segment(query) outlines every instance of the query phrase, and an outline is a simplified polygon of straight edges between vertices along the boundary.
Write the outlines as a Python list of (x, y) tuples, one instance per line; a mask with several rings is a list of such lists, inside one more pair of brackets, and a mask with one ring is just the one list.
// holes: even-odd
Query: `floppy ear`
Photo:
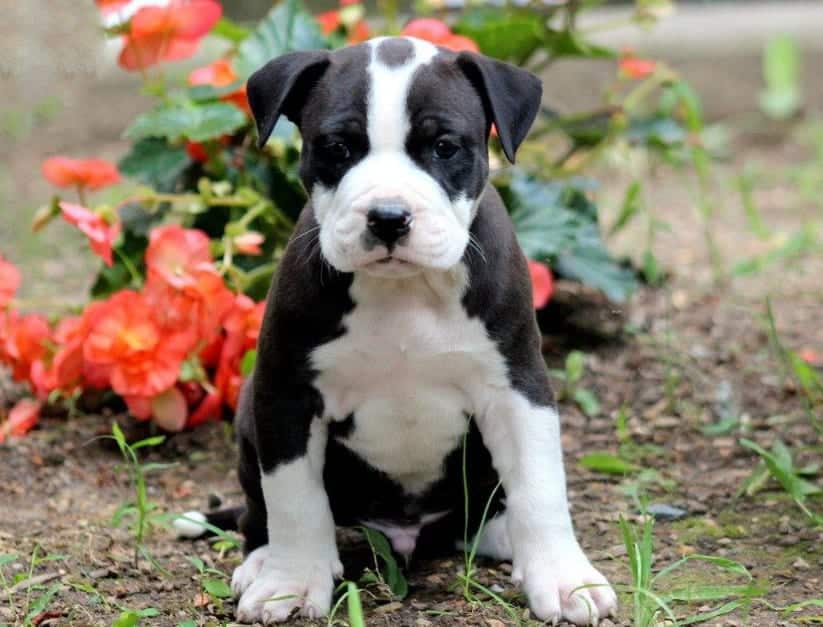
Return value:
[(284, 54), (274, 59), (252, 74), (247, 82), (247, 97), (258, 129), (258, 146), (263, 147), (270, 136), (280, 115), (284, 115), (299, 125), (301, 107), (310, 89), (329, 65), (329, 53), (325, 51), (300, 51)]
[(457, 57), (457, 63), (483, 99), (484, 106), (495, 124), (504, 153), (510, 162), (514, 163), (516, 150), (524, 139), (537, 114), (541, 103), (542, 83), (534, 74), (513, 65), (470, 52), (461, 52)]

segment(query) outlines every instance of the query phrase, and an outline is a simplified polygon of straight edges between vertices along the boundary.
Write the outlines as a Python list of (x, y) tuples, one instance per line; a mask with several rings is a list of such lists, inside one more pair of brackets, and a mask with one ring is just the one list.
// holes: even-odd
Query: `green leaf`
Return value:
[(153, 607), (148, 607), (138, 611), (137, 613), (143, 618), (149, 618), (159, 616), (161, 612), (159, 609)]
[(241, 374), (245, 377), (249, 376), (252, 372), (256, 363), (257, 355), (257, 349), (249, 349), (243, 356), (241, 363)]
[(628, 139), (636, 143), (653, 147), (668, 148), (680, 145), (686, 140), (687, 134), (681, 124), (671, 117), (659, 115), (647, 118), (637, 119), (632, 119), (626, 132)]
[(127, 515), (136, 514), (138, 510), (132, 503), (122, 503), (116, 510), (112, 516), (110, 523), (110, 526), (115, 528), (120, 526), (124, 517)]
[(781, 120), (789, 118), (798, 112), (801, 106), (800, 77), (800, 55), (799, 48), (795, 39), (787, 35), (777, 35), (769, 41), (764, 52), (763, 61), (763, 72), (766, 89), (761, 93), (760, 100), (761, 109), (770, 117)]
[(366, 627), (365, 623), (359, 590), (354, 582), (348, 580), (347, 585), (347, 607), (349, 623), (350, 627)]
[(637, 286), (634, 272), (620, 266), (610, 255), (601, 238), (597, 218), (597, 209), (580, 189), (566, 183), (540, 181), (515, 168), (508, 185), (500, 183), (500, 190), (507, 202), (520, 244), (527, 256), (536, 260), (546, 260), (558, 274), (601, 290), (614, 301), (624, 302)]
[(300, 0), (284, 0), (276, 5), (258, 25), (254, 31), (240, 44), (234, 63), (234, 68), (242, 78), (246, 78), (269, 61), (283, 54), (293, 51), (326, 48), (328, 44), (314, 18), (304, 7)]
[(247, 117), (242, 111), (232, 104), (221, 102), (194, 103), (184, 102), (157, 109), (140, 115), (125, 132), (126, 137), (137, 140), (149, 137), (161, 137), (172, 141), (182, 138), (200, 142), (232, 133), (247, 123)]
[(570, 352), (567, 356), (565, 362), (565, 380), (571, 387), (580, 381), (584, 373), (585, 357), (583, 353), (575, 350)]
[(642, 190), (642, 186), (640, 180), (634, 180), (627, 189), (618, 215), (608, 233), (611, 236), (621, 231), (639, 212), (641, 207), (640, 196)]
[(126, 610), (121, 613), (112, 623), (111, 627), (136, 627), (141, 622), (141, 616), (137, 613), (130, 610)]
[(206, 568), (205, 564), (203, 560), (196, 556), (188, 556), (188, 559), (197, 570), (200, 573), (204, 572)]
[(544, 45), (551, 56), (556, 58), (565, 57), (581, 57), (593, 59), (608, 59), (617, 57), (617, 53), (613, 50), (584, 41), (577, 32), (570, 30), (564, 30), (560, 31), (548, 29), (546, 32)]
[(744, 600), (735, 600), (724, 604), (712, 610), (691, 615), (678, 621), (679, 625), (684, 626), (694, 624), (699, 624), (730, 613), (745, 605), (747, 602)]
[(595, 452), (583, 456), (579, 462), (581, 466), (594, 471), (609, 474), (627, 474), (636, 470), (636, 466), (613, 454), (606, 452)]
[(580, 408), (587, 416), (592, 417), (598, 415), (600, 412), (600, 404), (593, 392), (585, 388), (576, 388), (571, 396)]
[(54, 597), (61, 588), (61, 584), (57, 583), (52, 585), (42, 594), (34, 600), (28, 608), (28, 613), (26, 618), (30, 620), (45, 611), (48, 606)]
[(476, 7), (469, 11), (464, 12), (453, 28), (454, 32), (469, 37), (477, 43), (482, 53), (495, 58), (522, 64), (539, 48), (547, 36), (545, 16), (536, 11), (510, 8)]
[(367, 527), (362, 527), (363, 532), (375, 555), (381, 559), (384, 565), (384, 568), (381, 573), (385, 581), (395, 598), (402, 599), (406, 597), (408, 593), (408, 584), (406, 579), (399, 567), (395, 559), (387, 539), (381, 532)]
[(211, 35), (221, 37), (233, 43), (238, 43), (245, 39), (251, 33), (248, 29), (225, 17), (222, 17), (213, 28), (210, 32)]
[(132, 145), (130, 151), (119, 161), (118, 166), (121, 173), (129, 177), (153, 186), (164, 188), (172, 184), (180, 175), (190, 161), (185, 149), (179, 146), (172, 146), (164, 139), (153, 137), (147, 137), (136, 142)]
[(162, 435), (154, 436), (136, 442), (131, 445), (132, 450), (137, 450), (141, 448), (157, 446), (161, 444), (166, 440), (166, 436)]
[(229, 598), (233, 595), (231, 588), (224, 580), (218, 579), (204, 579), (202, 583), (203, 589), (210, 595), (217, 598)]

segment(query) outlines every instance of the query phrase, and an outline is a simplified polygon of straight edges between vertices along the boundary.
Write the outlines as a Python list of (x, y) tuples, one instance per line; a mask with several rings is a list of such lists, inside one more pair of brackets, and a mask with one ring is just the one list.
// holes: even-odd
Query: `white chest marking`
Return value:
[(373, 466), (389, 475), (411, 494), (419, 494), (442, 476), (444, 458), (459, 445), (467, 425), (466, 415), (483, 410), (491, 391), (509, 386), (504, 361), (480, 320), (468, 318), (460, 302), (466, 283), (466, 269), (461, 265), (451, 273), (425, 273), (411, 279), (391, 280), (357, 274), (350, 290), (356, 308), (342, 321), (347, 331), (343, 336), (316, 349), (310, 358), (318, 374), (315, 385), (324, 398), (326, 419), (341, 420), (354, 413), (354, 430), (343, 443)]

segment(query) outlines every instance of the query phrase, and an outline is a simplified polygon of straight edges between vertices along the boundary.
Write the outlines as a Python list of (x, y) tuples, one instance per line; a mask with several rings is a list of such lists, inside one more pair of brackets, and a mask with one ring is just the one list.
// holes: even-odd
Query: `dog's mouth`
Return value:
[(400, 265), (407, 265), (411, 262), (392, 256), (393, 255), (388, 255), (383, 258), (376, 261), (377, 264), (385, 265), (393, 263)]

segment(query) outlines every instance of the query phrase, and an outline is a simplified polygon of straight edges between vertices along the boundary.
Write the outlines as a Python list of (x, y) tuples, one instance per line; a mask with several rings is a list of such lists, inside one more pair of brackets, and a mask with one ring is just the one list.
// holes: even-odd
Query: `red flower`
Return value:
[(203, 144), (199, 142), (186, 141), (186, 152), (191, 159), (200, 163), (204, 163), (208, 162), (209, 156)]
[(265, 240), (264, 236), (260, 233), (256, 231), (249, 231), (245, 233), (234, 237), (232, 241), (238, 252), (248, 255), (258, 255), (262, 254), (261, 245)]
[[(188, 77), (189, 84), (194, 86), (201, 85), (209, 85), (216, 88), (223, 87), (230, 85), (238, 80), (238, 76), (233, 69), (229, 61), (225, 59), (219, 59), (209, 65), (199, 68), (191, 72)], [(236, 91), (230, 94), (223, 96), (221, 100), (233, 103), (239, 108), (248, 114), (251, 112), (246, 93), (246, 87), (245, 84)]]
[(124, 45), (118, 61), (123, 68), (129, 70), (141, 70), (163, 61), (172, 61), (189, 57), (194, 54), (201, 38), (207, 34), (220, 18), (222, 14), (221, 5), (215, 0), (172, 0), (167, 6), (147, 6), (138, 10), (131, 19), (129, 32), (124, 38)]
[(341, 26), (340, 11), (338, 10), (331, 10), (329, 11), (323, 12), (315, 16), (315, 19), (319, 25), (323, 34), (328, 35), (335, 31)]
[(191, 428), (210, 420), (219, 420), (222, 416), (223, 399), (220, 391), (215, 390), (206, 394), (195, 410), (190, 415), (185, 427)]
[(240, 295), (236, 297), (233, 309), (227, 316), (224, 325), (226, 332), (226, 337), (223, 344), (215, 379), (215, 384), (222, 394), (225, 401), (231, 408), (236, 409), (240, 389), (243, 379), (241, 372), (241, 363), (246, 352), (256, 346), (265, 306), (265, 302), (255, 303), (246, 296)]
[(404, 36), (412, 37), (428, 41), (440, 46), (456, 51), (466, 51), (479, 52), (479, 48), (475, 42), (467, 37), (453, 33), (448, 25), (440, 20), (432, 18), (418, 18), (410, 21), (403, 29), (400, 34)]
[(41, 166), (44, 177), (52, 184), (59, 187), (79, 187), (95, 190), (120, 182), (120, 176), (116, 167), (107, 161), (99, 159), (73, 159), (61, 156), (55, 156), (45, 160)]
[(112, 252), (114, 243), (120, 233), (121, 227), (119, 221), (110, 224), (100, 215), (82, 206), (63, 201), (59, 203), (63, 218), (75, 226), (88, 237), (93, 252), (103, 259), (107, 266), (112, 266), (113, 262)]
[(19, 270), (11, 263), (7, 261), (0, 254), (0, 309), (6, 307), (14, 296), (21, 282), (21, 276)]
[(120, 9), (124, 7), (129, 4), (132, 0), (95, 0), (96, 3), (100, 10), (105, 13)]
[[(344, 22), (341, 10), (331, 10), (316, 15), (315, 19), (319, 25), (324, 35), (328, 35), (334, 32), (340, 28), (345, 27), (348, 33), (347, 42), (353, 44), (360, 43), (370, 38), (371, 34), (366, 22), (360, 19), (353, 23), (349, 21)], [(359, 4), (359, 0), (341, 0), (340, 4), (344, 7)]]
[(0, 444), (9, 436), (23, 436), (37, 424), (41, 408), (41, 403), (31, 399), (20, 399), (11, 410), (6, 421), (0, 424)]
[(528, 266), (532, 283), (533, 299), (534, 309), (542, 309), (549, 301), (554, 291), (554, 281), (549, 267), (542, 263), (528, 259)]
[(452, 35), (450, 27), (442, 21), (434, 18), (416, 18), (407, 23), (400, 33), (403, 36), (413, 37), (434, 43), (438, 43), (443, 40)]
[(132, 291), (121, 291), (110, 298), (96, 323), (91, 329), (84, 345), (84, 358), (93, 364), (108, 367), (112, 390), (123, 396), (153, 397), (167, 390), (176, 382), (182, 363), (186, 356), (187, 347), (174, 336), (165, 335), (156, 318), (157, 308), (151, 305), (144, 296)]
[(457, 52), (464, 51), (475, 52), (479, 52), (479, 47), (473, 40), (465, 36), (453, 34), (448, 37), (440, 41), (438, 45)]
[(642, 79), (646, 78), (655, 72), (656, 68), (656, 61), (645, 59), (635, 57), (632, 52), (625, 52), (618, 63), (619, 70), (623, 75), (633, 79)]

